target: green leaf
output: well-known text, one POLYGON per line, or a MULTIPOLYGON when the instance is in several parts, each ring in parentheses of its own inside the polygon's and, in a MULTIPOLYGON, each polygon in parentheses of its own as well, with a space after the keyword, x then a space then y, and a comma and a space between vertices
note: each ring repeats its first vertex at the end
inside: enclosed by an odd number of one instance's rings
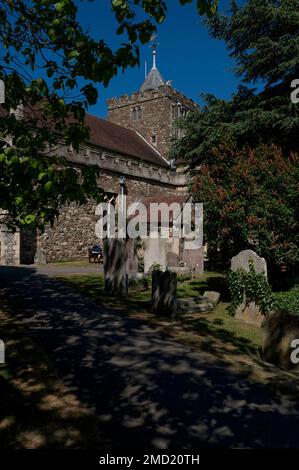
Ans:
POLYGON ((52 181, 48 181, 44 186, 45 191, 48 193, 51 191, 53 185, 52 181))

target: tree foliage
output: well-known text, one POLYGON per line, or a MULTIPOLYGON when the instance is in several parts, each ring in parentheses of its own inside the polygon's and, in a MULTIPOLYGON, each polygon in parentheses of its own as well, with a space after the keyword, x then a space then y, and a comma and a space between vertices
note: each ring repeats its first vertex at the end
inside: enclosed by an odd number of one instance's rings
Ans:
POLYGON ((228 138, 233 139, 241 149, 243 145, 257 146, 262 143, 279 145, 287 153, 298 150, 299 115, 298 106, 290 100, 292 80, 299 78, 299 0, 268 0, 264 3, 257 0, 249 0, 244 6, 238 7, 235 1, 231 1, 231 16, 218 16, 210 21, 210 30, 213 37, 224 40, 236 63, 235 72, 242 82, 230 101, 223 100, 211 95, 205 96, 205 105, 200 113, 194 115, 181 124, 185 130, 185 137, 174 146, 174 156, 187 156, 192 162, 199 163, 212 148, 228 138))
MULTIPOLYGON (((0 219, 11 225, 29 224, 43 227, 45 223, 53 221, 62 203, 72 201, 83 203, 90 197, 99 198, 101 193, 97 185, 97 170, 89 168, 76 169, 63 158, 59 149, 63 145, 72 146, 75 151, 89 136, 84 124, 85 109, 97 102, 98 96, 96 84, 108 85, 110 81, 119 71, 139 64, 139 46, 148 42, 156 29, 156 25, 162 22, 166 16, 167 4, 164 0, 111 0, 111 9, 118 22, 117 30, 110 33, 119 35, 123 40, 117 49, 113 50, 104 39, 96 40, 85 31, 78 20, 77 6, 74 0, 0 0, 0 77, 5 83, 5 102, 2 106, 0 121, 1 144, 0 149, 0 219), (18 119, 17 113, 10 113, 10 109, 17 109, 21 102, 24 107, 25 119, 18 119)), ((199 13, 212 14, 217 1, 198 0, 199 13)), ((181 4, 189 3, 193 0, 180 0, 181 4)))
POLYGON ((224 40, 236 64, 235 71, 241 82, 237 91, 228 102, 208 94, 205 105, 201 111, 189 116, 180 123, 185 136, 173 145, 173 156, 184 157, 189 160, 191 173, 196 176, 192 191, 197 201, 205 203, 205 229, 210 251, 212 256, 220 255, 227 260, 241 249, 250 247, 277 265, 282 263, 293 264, 299 261, 298 248, 298 140, 299 124, 298 105, 291 102, 291 82, 299 76, 299 0, 294 0, 249 0, 240 7, 235 1, 231 1, 231 10, 228 16, 218 15, 210 21, 210 30, 213 37, 224 40))
POLYGON ((235 144, 228 143, 212 150, 210 158, 205 161, 200 170, 194 178, 192 192, 195 200, 204 203, 205 225, 205 236, 209 245, 210 255, 215 259, 220 254, 222 260, 228 260, 241 250, 251 248, 260 255, 265 257, 270 264, 278 266, 284 264, 291 266, 299 262, 299 159, 298 154, 292 154, 286 158, 278 147, 262 145, 255 149, 246 148, 239 150, 235 144))

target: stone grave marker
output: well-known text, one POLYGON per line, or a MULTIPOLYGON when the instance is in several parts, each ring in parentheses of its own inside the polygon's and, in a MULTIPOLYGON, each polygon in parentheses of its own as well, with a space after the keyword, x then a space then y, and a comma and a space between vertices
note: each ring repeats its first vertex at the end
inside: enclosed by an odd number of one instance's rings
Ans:
POLYGON ((178 267, 178 255, 176 253, 172 252, 168 252, 166 255, 166 259, 167 267, 178 267))
POLYGON ((126 296, 128 292, 128 284, 126 268, 126 241, 119 239, 108 239, 104 241, 103 258, 104 271, 105 287, 105 291, 109 296, 114 294, 122 296, 126 296))
MULTIPOLYGON (((261 257, 251 250, 242 250, 239 254, 232 258, 231 263, 231 268, 234 272, 240 269, 243 269, 247 272, 249 272, 249 263, 251 259, 252 261, 255 272, 259 274, 263 273, 267 278, 267 264, 265 259, 261 257)), ((240 319, 249 324, 252 324, 256 326, 261 326, 264 320, 264 316, 261 312, 259 306, 254 303, 256 302, 251 302, 246 306, 246 300, 244 297, 244 301, 237 309, 235 315, 236 318, 240 319)))
POLYGON ((144 272, 147 273, 149 272, 152 265, 156 263, 160 265, 162 270, 166 270, 166 239, 160 237, 152 238, 149 237, 144 240, 144 272))
POLYGON ((167 271, 164 272, 160 271, 152 271, 152 309, 153 313, 161 315, 171 316, 175 314, 177 310, 177 274, 167 271))

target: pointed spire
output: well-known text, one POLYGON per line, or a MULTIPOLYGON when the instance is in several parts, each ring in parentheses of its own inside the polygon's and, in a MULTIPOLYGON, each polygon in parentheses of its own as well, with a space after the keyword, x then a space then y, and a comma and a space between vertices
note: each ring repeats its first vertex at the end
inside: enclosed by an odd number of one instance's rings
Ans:
POLYGON ((156 61, 158 42, 156 41, 157 37, 156 35, 153 35, 151 39, 152 42, 150 46, 152 48, 153 52, 153 64, 152 68, 150 72, 146 78, 141 88, 141 92, 148 90, 158 89, 161 86, 165 85, 165 82, 163 78, 157 68, 156 61))
POLYGON ((159 44, 156 40, 157 40, 157 36, 155 33, 151 38, 151 43, 150 47, 152 48, 153 52, 153 65, 152 70, 157 69, 156 64, 157 46, 158 48, 159 44))
POLYGON ((156 57, 157 51, 156 53, 157 47, 157 45, 155 44, 152 45, 153 51, 153 65, 152 69, 157 69, 156 64, 156 57))

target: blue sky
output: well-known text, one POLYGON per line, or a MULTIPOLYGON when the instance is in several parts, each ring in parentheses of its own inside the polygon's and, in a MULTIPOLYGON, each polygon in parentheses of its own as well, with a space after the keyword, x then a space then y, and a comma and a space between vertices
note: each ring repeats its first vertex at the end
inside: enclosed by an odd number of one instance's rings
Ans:
MULTIPOLYGON (((223 42, 211 38, 202 18, 197 15, 195 1, 190 5, 180 6, 179 0, 168 0, 168 14, 164 23, 158 26, 158 40, 160 44, 157 56, 157 65, 165 80, 173 80, 173 87, 200 103, 200 93, 211 93, 221 98, 228 99, 236 89, 238 83, 232 72, 234 64, 223 42)), ((115 34, 117 24, 110 10, 110 0, 97 0, 93 2, 82 2, 78 0, 79 16, 81 22, 89 31, 92 36, 104 39, 110 47, 116 48, 119 44, 120 37, 115 34)), ((124 74, 120 71, 118 76, 113 79, 107 89, 99 87, 99 100, 96 106, 89 108, 91 113, 102 117, 106 117, 106 100, 110 97, 116 97, 126 93, 130 94, 139 89, 144 79, 144 62, 148 62, 148 69, 152 64, 152 52, 148 45, 141 47, 141 68, 128 69, 124 74)), ((227 8, 227 0, 220 0, 220 9, 227 8)))

